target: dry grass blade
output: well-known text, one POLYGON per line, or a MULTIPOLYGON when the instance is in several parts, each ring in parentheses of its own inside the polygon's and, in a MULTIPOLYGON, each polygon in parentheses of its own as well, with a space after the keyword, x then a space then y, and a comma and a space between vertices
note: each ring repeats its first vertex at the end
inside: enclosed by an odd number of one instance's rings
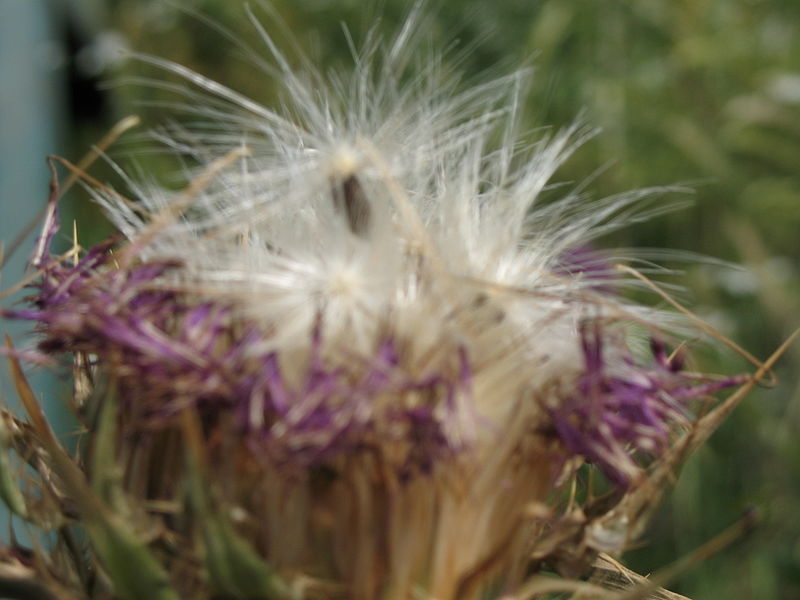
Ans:
POLYGON ((702 445, 752 389, 767 375, 775 364, 800 336, 800 327, 789 335, 786 339, 761 366, 751 378, 721 404, 709 413, 698 420, 694 432, 688 438, 688 452, 692 452, 702 445))
POLYGON ((108 186, 104 185, 98 180, 87 173, 79 166, 75 165, 63 157, 53 155, 48 158, 57 162, 70 171, 70 178, 80 178, 93 187, 110 195, 129 206, 133 206, 133 202, 120 194, 108 186))
POLYGON ((593 583, 566 580, 549 576, 537 575, 528 580, 519 590, 512 595, 503 596, 499 600, 531 600, 555 593, 570 592, 588 594, 580 597, 585 599, 612 600, 610 592, 593 583))
MULTIPOLYGON (((12 377, 19 397, 29 417, 36 432, 41 438, 44 443, 49 446, 50 444, 59 445, 47 421, 43 411, 36 398, 22 370, 19 362, 14 353, 14 348, 10 336, 6 333, 5 338, 6 346, 9 352, 8 358, 12 377)), ((65 457, 69 460, 69 456, 65 457)))
POLYGON ((121 260, 123 264, 133 258, 137 250, 145 246, 166 227, 178 220, 185 211, 189 209, 192 203, 203 190, 210 186, 221 173, 240 160, 250 155, 250 149, 244 145, 231 151, 213 161, 179 193, 175 201, 159 212, 152 215, 150 222, 131 243, 120 249, 121 260))
MULTIPOLYGON (((102 139, 79 161, 77 166, 71 165, 71 174, 60 191, 56 189, 55 200, 63 196, 76 181, 79 177, 83 177, 86 171, 109 146, 128 130, 139 125, 141 121, 137 115, 130 115, 117 122, 102 139)), ((51 208, 53 179, 51 182, 51 201, 36 214, 26 226, 22 229, 8 246, 8 248, 4 253, 0 253, 0 270, 6 265, 8 260, 12 257, 27 237, 43 219, 51 208)), ((48 161, 52 161, 54 157, 48 157, 48 161)))
POLYGON ((686 597, 668 590, 662 587, 684 572, 725 548, 753 527, 756 515, 749 513, 740 520, 695 550, 669 566, 659 571, 650 577, 644 577, 627 568, 607 554, 601 553, 594 562, 589 582, 601 586, 605 590, 620 591, 611 595, 607 592, 599 593, 595 590, 579 590, 569 600, 690 600, 686 597))
POLYGON ((629 539, 634 539, 642 533, 651 513, 659 503, 661 497, 673 484, 680 467, 690 455, 706 442, 744 398, 766 377, 777 362, 800 336, 799 327, 763 362, 752 358, 759 368, 739 388, 720 404, 698 419, 688 433, 682 438, 654 465, 646 479, 622 500, 616 510, 627 515, 630 520, 629 539))
MULTIPOLYGON (((630 274, 642 282, 653 291, 674 308, 689 318, 702 330, 732 349, 738 354, 743 357, 754 366, 761 370, 764 364, 749 352, 720 332, 681 304, 670 295, 651 280, 635 269, 626 265, 616 265, 616 269, 630 274)), ((775 384, 775 378, 768 367, 759 379, 759 383, 765 375, 769 375, 769 380, 765 385, 771 386, 775 384)))
MULTIPOLYGON (((608 555, 602 554, 595 561, 589 581, 610 590, 629 590, 634 587, 645 585, 649 585, 648 579, 632 571, 608 555)), ((662 588, 648 589, 644 597, 648 600, 690 600, 686 597, 662 588)), ((596 597, 582 593, 578 593, 569 600, 589 600, 596 597)), ((619 595, 614 595, 615 600, 619 595)))
MULTIPOLYGON (((681 558, 671 565, 660 570, 648 578, 634 575, 634 586, 627 586, 628 590, 622 594, 614 596, 614 600, 678 600, 685 597, 663 591, 660 587, 675 579, 680 574, 688 570, 707 559, 732 543, 753 527, 756 521, 756 513, 748 512, 744 517, 695 550, 681 558)), ((626 570, 626 576, 633 573, 626 570)))

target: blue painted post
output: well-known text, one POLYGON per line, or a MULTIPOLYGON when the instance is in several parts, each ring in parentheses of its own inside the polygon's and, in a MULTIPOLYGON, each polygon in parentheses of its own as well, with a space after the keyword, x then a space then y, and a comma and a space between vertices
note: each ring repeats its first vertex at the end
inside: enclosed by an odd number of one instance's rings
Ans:
MULTIPOLYGON (((56 26, 53 3, 42 0, 1 0, 0 5, 0 240, 6 250, 19 233, 35 218, 47 199, 49 174, 44 157, 60 151, 66 115, 64 66, 66 55, 56 26)), ((58 382, 53 374, 39 369, 26 368, 38 397, 44 402, 57 430, 63 433, 68 424, 57 415, 63 412, 63 399, 69 383, 65 380, 58 382)), ((29 235, 4 267, 0 276, 0 291, 9 288, 21 279, 38 230, 38 226, 29 235)), ((3 320, 0 329, 10 334, 18 348, 35 344, 28 325, 3 320)), ((7 366, 0 366, 0 400, 19 412, 7 366)), ((24 529, 15 526, 16 537, 23 542, 27 541, 24 529)), ((0 524, 7 523, 7 510, 3 505, 0 509, 0 524)), ((3 300, 4 307, 22 297, 24 292, 3 300)), ((5 539, 7 533, 5 525, 0 525, 0 539, 5 539)))

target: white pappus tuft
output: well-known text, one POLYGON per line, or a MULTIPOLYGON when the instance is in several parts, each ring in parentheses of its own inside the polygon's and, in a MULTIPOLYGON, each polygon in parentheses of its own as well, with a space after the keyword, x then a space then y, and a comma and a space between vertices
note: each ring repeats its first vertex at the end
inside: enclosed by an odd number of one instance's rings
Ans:
MULTIPOLYGON (((517 354, 526 362, 560 374, 581 362, 577 326, 585 316, 653 320, 655 313, 613 297, 597 303, 597 281, 569 265, 571 251, 651 210, 635 207, 654 190, 590 202, 578 191, 553 204, 536 206, 539 196, 559 166, 593 131, 580 124, 527 144, 519 133, 520 105, 530 71, 522 71, 464 90, 439 57, 415 53, 424 12, 418 6, 394 41, 386 47, 371 35, 349 74, 323 74, 305 63, 297 73, 252 16, 275 60, 261 66, 283 86, 282 109, 272 110, 177 64, 144 55, 139 58, 180 75, 187 81, 185 112, 205 120, 184 137, 178 132, 164 142, 197 160, 193 184, 180 194, 134 184, 136 207, 118 196, 97 194, 114 223, 131 241, 148 231, 142 257, 178 259, 186 265, 179 275, 185 288, 232 301, 249 317, 268 324, 273 333, 266 343, 282 350, 305 345, 317 315, 323 315, 326 345, 344 344, 355 352, 371 353, 376 339, 387 332, 414 343, 408 351, 423 361, 434 346, 466 345, 472 354, 504 354, 503 365, 514 364, 507 354, 517 354)), ((610 286, 618 278, 609 268, 604 276, 610 286)), ((603 269, 602 255, 593 258, 603 269)))

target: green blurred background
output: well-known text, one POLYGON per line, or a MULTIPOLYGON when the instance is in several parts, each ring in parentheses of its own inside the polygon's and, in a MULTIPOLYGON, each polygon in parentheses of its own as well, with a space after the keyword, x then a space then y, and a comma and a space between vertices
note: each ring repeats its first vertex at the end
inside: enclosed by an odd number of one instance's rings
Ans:
MULTIPOLYGON (((535 77, 526 108, 526 125, 564 127, 581 115, 603 130, 558 172, 558 180, 580 182, 597 173, 591 188, 596 198, 643 186, 689 183, 693 206, 631 228, 602 241, 602 245, 685 250, 742 264, 740 271, 703 260, 669 264, 683 271, 668 281, 686 286, 685 301, 697 312, 756 355, 766 357, 800 322, 800 3, 796 0, 441 0, 430 5, 432 47, 444 48, 453 42, 469 81, 481 81, 523 65, 534 65, 535 77)), ((640 547, 628 554, 625 562, 640 573, 654 571, 697 547, 740 517, 747 507, 756 507, 763 518, 755 531, 684 574, 672 588, 695 599, 800 598, 800 352, 797 346, 781 361, 777 388, 755 391, 730 420, 686 466, 678 486, 665 503, 640 547)), ((9 8, 43 11, 47 45, 30 56, 5 44, 2 79, 6 94, 18 93, 7 65, 49 52, 56 58, 35 67, 61 104, 41 118, 52 128, 36 152, 57 152, 76 161, 118 118, 135 112, 152 128, 170 117, 163 109, 139 103, 167 99, 163 93, 125 78, 164 76, 122 57, 119 50, 128 48, 175 60, 267 104, 274 101, 274 85, 244 61, 227 39, 201 20, 161 0, 56 1, 0 0, 3 22, 14 16, 9 8)), ((411 5, 408 1, 385 0, 375 9, 358 0, 275 0, 272 5, 285 27, 264 14, 263 23, 281 44, 295 37, 322 68, 349 63, 349 51, 340 25, 345 21, 357 41, 373 25, 393 34, 411 5)), ((187 5, 259 48, 263 49, 238 0, 197 0, 187 5)), ((43 161, 25 162, 34 175, 27 191, 2 192, 4 214, 22 214, 12 203, 31 206, 44 199, 47 177, 43 161)), ((83 242, 99 240, 109 229, 81 194, 73 194, 69 210, 80 219, 83 242)), ((732 353, 704 351, 702 368, 723 373, 741 372, 747 365, 732 353)), ((21 147, 0 130, 0 161, 10 173, 21 147)), ((164 158, 136 156, 143 169, 166 171, 164 158)), ((106 167, 98 164, 91 172, 101 180, 120 183, 106 167)), ((123 141, 111 155, 122 160, 136 145, 123 141)))

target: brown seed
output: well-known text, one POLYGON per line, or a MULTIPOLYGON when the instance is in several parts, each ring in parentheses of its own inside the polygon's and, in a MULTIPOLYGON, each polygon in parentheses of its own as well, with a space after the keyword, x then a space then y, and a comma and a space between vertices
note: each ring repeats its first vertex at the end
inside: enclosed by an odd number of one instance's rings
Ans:
POLYGON ((335 208, 338 213, 344 213, 349 227, 354 234, 362 237, 366 235, 370 222, 370 207, 363 188, 355 175, 349 175, 340 182, 336 181, 332 182, 332 194, 335 208))

